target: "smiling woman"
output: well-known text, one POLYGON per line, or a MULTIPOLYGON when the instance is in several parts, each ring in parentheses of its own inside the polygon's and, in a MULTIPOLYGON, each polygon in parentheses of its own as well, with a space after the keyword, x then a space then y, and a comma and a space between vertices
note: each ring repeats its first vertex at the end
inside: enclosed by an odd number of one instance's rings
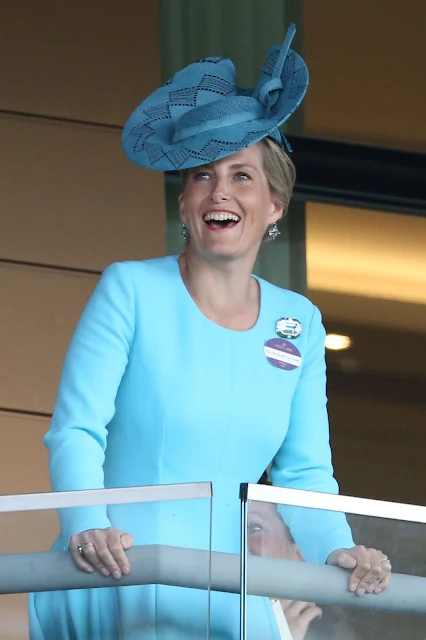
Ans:
MULTIPOLYGON (((291 27, 282 45, 271 48, 256 88, 243 91, 236 85, 233 62, 222 58, 206 58, 185 68, 141 103, 123 129, 123 150, 137 165, 156 170, 184 170, 184 185, 179 201, 180 216, 190 239, 182 255, 110 265, 103 274, 80 319, 66 358, 51 426, 45 438, 50 455, 50 474, 54 491, 212 481, 215 499, 211 538, 213 550, 238 554, 240 512, 238 499, 240 482, 255 482, 272 460, 272 481, 278 485, 332 493, 338 490, 331 463, 325 390, 324 331, 318 309, 304 297, 251 275, 265 233, 272 239, 278 234, 276 224, 288 207, 295 175, 279 126, 294 112, 306 92, 308 76, 305 63, 290 47, 295 29, 291 27), (159 347, 167 336, 167 358, 159 358, 159 347)), ((35 594, 30 597, 31 640, 170 640, 206 637, 204 597, 198 590, 171 590, 158 584, 132 587, 35 594)), ((210 536, 209 524, 186 509, 163 518, 153 507, 150 518, 144 518, 137 504, 122 510, 91 509, 61 514, 61 533, 53 548, 69 550, 79 570, 120 578, 132 570, 125 551, 133 545, 162 544, 202 548, 210 536)), ((349 568, 348 585, 359 594, 381 590, 388 585, 390 566, 379 551, 355 547, 344 515, 317 512, 308 524, 297 509, 286 522, 303 555, 312 562, 330 562, 349 568)), ((239 599, 232 594, 211 593, 211 640, 239 639, 239 599)), ((277 640, 281 635, 269 598, 254 597, 249 604, 249 639, 277 640)))
POLYGON ((179 199, 181 218, 191 240, 187 247, 183 261, 183 275, 188 287, 191 274, 185 272, 187 261, 197 262, 200 257, 208 261, 223 259, 240 259, 238 272, 241 272, 241 267, 245 262, 251 271, 266 230, 274 229, 277 222, 283 214, 284 207, 271 193, 263 166, 263 156, 260 142, 231 155, 203 167, 189 170, 184 189, 179 199))
MULTIPOLYGON (((261 149, 263 161, 263 169, 268 182, 269 188, 272 195, 277 201, 283 205, 285 211, 286 211, 291 198, 296 178, 296 169, 290 157, 280 145, 276 141, 268 137, 263 139, 258 143, 261 149)), ((185 188, 189 173, 189 169, 180 171, 183 191, 185 188)))

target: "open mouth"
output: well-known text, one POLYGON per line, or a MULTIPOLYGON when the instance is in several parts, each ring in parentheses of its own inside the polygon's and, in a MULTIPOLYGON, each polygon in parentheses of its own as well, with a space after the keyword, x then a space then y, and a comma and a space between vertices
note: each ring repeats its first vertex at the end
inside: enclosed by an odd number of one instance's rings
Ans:
POLYGON ((212 230, 219 231, 230 229, 234 227, 239 223, 241 218, 237 214, 229 212, 210 212, 205 214, 203 218, 208 227, 212 230))

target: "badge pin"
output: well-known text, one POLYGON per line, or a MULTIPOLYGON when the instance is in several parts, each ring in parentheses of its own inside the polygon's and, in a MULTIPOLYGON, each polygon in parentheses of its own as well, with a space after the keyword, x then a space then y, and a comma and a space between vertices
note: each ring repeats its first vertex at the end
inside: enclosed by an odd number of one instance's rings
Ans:
POLYGON ((282 318, 277 321, 276 326, 276 332, 280 337, 290 339, 295 339, 301 334, 302 330, 302 325, 297 319, 289 318, 282 318))
POLYGON ((274 338, 267 341, 264 346, 264 353, 269 363, 275 367, 289 371, 296 369, 302 364, 302 359, 301 354, 295 345, 281 338, 274 338))

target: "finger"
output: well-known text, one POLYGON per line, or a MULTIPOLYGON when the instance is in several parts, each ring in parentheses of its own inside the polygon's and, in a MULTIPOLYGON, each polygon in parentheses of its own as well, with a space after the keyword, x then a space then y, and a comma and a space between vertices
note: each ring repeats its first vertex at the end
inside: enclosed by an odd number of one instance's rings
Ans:
MULTIPOLYGON (((365 573, 361 576, 355 593, 359 596, 363 595, 367 592, 373 592, 383 577, 381 558, 383 554, 374 549, 368 549, 367 552, 368 560, 359 565, 359 570, 365 573)), ((358 565, 357 568, 354 573, 358 570, 358 565)))
POLYGON ((109 576, 111 572, 104 560, 108 563, 108 558, 105 549, 107 550, 105 539, 98 538, 95 543, 91 541, 84 544, 82 555, 87 562, 91 564, 94 568, 105 576, 109 576))
POLYGON ((123 548, 123 537, 125 543, 130 547, 133 543, 133 536, 112 528, 106 530, 107 538, 107 545, 108 553, 105 554, 105 559, 112 564, 108 565, 108 567, 112 574, 116 578, 120 578, 122 574, 127 575, 130 571, 130 564, 123 548))
POLYGON ((391 571, 392 567, 390 562, 387 558, 383 561, 383 555, 379 551, 381 558, 380 562, 381 568, 381 573, 377 580, 371 584, 367 590, 367 593, 380 593, 387 588, 390 582, 391 578, 391 571))
POLYGON ((111 532, 115 532, 115 538, 118 539, 121 532, 113 528, 105 529, 90 530, 81 534, 83 541, 83 556, 92 566, 105 576, 113 575, 117 579, 121 577, 121 572, 108 547, 107 531, 114 540, 114 535, 111 536, 111 532))
POLYGON ((86 561, 84 557, 78 550, 79 541, 77 536, 72 536, 70 540, 69 549, 73 560, 75 564, 80 570, 85 571, 89 573, 93 573, 94 569, 90 563, 86 561))
POLYGON ((355 557, 350 553, 346 551, 344 551, 338 556, 337 561, 337 565, 342 568, 347 569, 353 569, 357 566, 357 561, 355 557))
POLYGON ((322 609, 315 605, 311 605, 311 606, 307 608, 302 612, 300 616, 300 620, 308 627, 309 625, 314 619, 322 617, 322 609))
POLYGON ((363 579, 371 569, 371 563, 368 551, 365 547, 360 545, 350 550, 350 554, 354 559, 356 563, 355 568, 350 577, 349 582, 349 589, 353 592, 358 592, 358 589, 363 588, 359 585, 363 579))
POLYGON ((293 617, 298 617, 305 610, 310 607, 315 606, 311 604, 311 603, 299 601, 292 601, 290 605, 286 608, 286 615, 288 614, 287 613, 293 617))
POLYGON ((375 590, 374 592, 375 594, 379 594, 388 587, 391 581, 391 575, 389 572, 378 585, 375 590))
POLYGON ((117 561, 116 556, 121 560, 120 554, 124 555, 126 565, 128 565, 120 540, 121 532, 111 527, 98 533, 100 534, 95 536, 94 546, 96 554, 92 554, 92 548, 85 547, 84 552, 89 561, 95 563, 95 566, 105 575, 111 575, 117 579, 122 578, 122 570, 117 561))
POLYGON ((380 577, 375 580, 372 581, 369 585, 366 590, 366 593, 373 593, 377 589, 379 584, 382 582, 382 578, 380 577))
POLYGON ((121 541, 123 549, 127 550, 128 549, 132 547, 134 543, 134 538, 132 534, 126 532, 121 534, 121 541))

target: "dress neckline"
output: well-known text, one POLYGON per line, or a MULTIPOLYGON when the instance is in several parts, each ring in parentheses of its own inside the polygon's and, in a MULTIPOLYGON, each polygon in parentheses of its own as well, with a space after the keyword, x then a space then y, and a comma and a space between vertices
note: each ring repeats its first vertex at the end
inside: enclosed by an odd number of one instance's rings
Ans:
POLYGON ((178 260, 181 255, 177 255, 171 256, 174 260, 176 270, 176 274, 179 284, 184 296, 186 296, 194 312, 207 324, 229 334, 238 335, 245 335, 250 334, 256 330, 260 325, 264 310, 264 297, 265 293, 262 280, 253 274, 251 275, 257 282, 259 289, 259 312, 255 323, 251 328, 243 330, 232 329, 223 326, 207 317, 198 306, 192 297, 182 277, 178 260))

